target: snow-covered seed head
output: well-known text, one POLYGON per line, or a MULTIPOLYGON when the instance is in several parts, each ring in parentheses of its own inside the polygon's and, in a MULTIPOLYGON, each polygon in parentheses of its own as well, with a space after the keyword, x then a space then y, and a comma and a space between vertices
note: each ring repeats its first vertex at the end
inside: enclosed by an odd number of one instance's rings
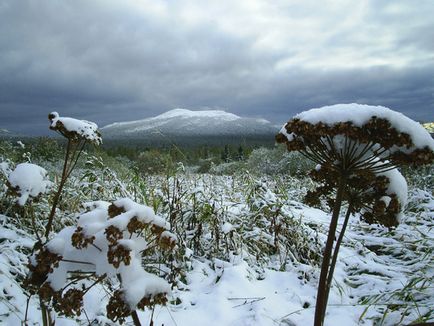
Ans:
POLYGON ((47 116, 50 121, 50 129, 58 132, 68 139, 75 141, 85 140, 90 142, 96 145, 100 145, 102 141, 101 135, 96 124, 92 122, 84 120, 80 120, 72 118, 66 117, 60 117, 57 112, 52 112, 47 116))
POLYGON ((87 237, 85 235, 82 227, 78 226, 75 232, 72 234, 71 239, 71 243, 75 248, 80 249, 86 248, 88 245, 93 243, 95 239, 95 236, 87 237))
POLYGON ((114 293, 111 297, 106 307, 107 313, 107 317, 113 321, 114 322, 118 322, 122 324, 125 320, 126 318, 130 316, 131 312, 130 308, 125 301, 123 293, 120 289, 114 292, 114 293))
POLYGON ((316 189, 307 193, 306 200, 310 205, 318 205, 321 197, 325 198, 330 207, 334 207, 334 195, 340 180, 345 180, 343 199, 349 203, 352 213, 359 211, 367 222, 393 226, 398 225, 400 212, 406 204, 407 183, 395 167, 401 165, 412 165, 434 163, 434 141, 430 135, 421 125, 399 113, 386 108, 354 104, 342 104, 302 112, 286 123, 276 137, 277 141, 286 145, 289 151, 299 151, 319 166, 310 173, 311 177, 320 184, 316 189))
POLYGON ((51 121, 55 119, 58 119, 59 117, 59 116, 58 112, 52 111, 54 112, 52 112, 48 115, 48 119, 51 121))
POLYGON ((145 309, 145 307, 151 307, 157 304, 161 305, 165 305, 166 304, 168 300, 167 297, 167 293, 156 293, 158 294, 143 297, 141 301, 137 304, 137 307, 140 309, 145 309))
POLYGON ((173 249, 175 246, 177 242, 176 238, 173 233, 167 231, 163 231, 160 236, 159 243, 160 247, 164 249, 173 249))
POLYGON ((125 210, 122 206, 118 206, 114 204, 111 204, 108 209, 108 213, 110 218, 113 218, 125 212, 125 210))
MULTIPOLYGON (((404 179, 396 169, 394 169, 384 174, 378 175, 371 171, 367 170, 360 170, 351 175, 347 178, 347 182, 343 196, 344 200, 350 203, 351 212, 354 213, 360 210, 363 220, 371 224, 375 223, 390 227, 398 225, 400 218, 400 214, 406 203, 406 198, 407 186, 404 179), (400 181, 397 183, 391 182, 391 179, 400 181)), ((315 206, 320 206, 321 198, 324 198, 331 209, 334 205, 334 191, 338 185, 339 176, 339 172, 325 165, 319 169, 315 169, 310 172, 310 177, 320 184, 313 190, 309 190, 305 197, 305 201, 308 205, 315 206)))
POLYGON ((22 163, 17 165, 15 169, 8 175, 7 185, 9 189, 9 193, 17 197, 17 202, 20 206, 24 206, 29 199, 37 199, 42 194, 46 193, 50 190, 52 183, 48 179, 47 171, 37 165, 29 163, 22 163))
POLYGON ((46 280, 49 273, 52 273, 55 268, 57 268, 62 258, 63 257, 55 253, 50 252, 46 247, 42 247, 33 257, 33 263, 29 263, 28 266, 30 272, 28 276, 24 282, 24 286, 28 289, 30 293, 37 293, 42 285, 46 280))
POLYGON ((129 222, 127 226, 127 228, 128 232, 132 234, 136 232, 138 233, 145 229, 145 228, 149 225, 140 221, 139 221, 137 217, 133 217, 129 222))
POLYGON ((115 268, 119 268, 121 263, 125 263, 123 264, 127 266, 130 264, 131 260, 131 249, 127 248, 121 244, 111 244, 107 253, 107 258, 109 263, 113 265, 115 268))
POLYGON ((340 160, 344 155, 350 155, 354 159, 361 161, 370 153, 376 153, 381 160, 389 160, 396 164, 426 164, 434 162, 434 141, 430 135, 421 125, 405 116, 388 108, 354 104, 341 104, 302 112, 286 123, 276 137, 276 142, 285 143, 289 151, 315 151, 317 155, 324 151, 331 152, 340 164, 345 163, 340 160), (354 143, 361 144, 373 144, 378 146, 369 147, 365 155, 357 156, 363 153, 354 147, 354 143))
POLYGON ((118 240, 123 238, 123 234, 121 230, 116 227, 112 225, 111 225, 107 227, 104 232, 106 236, 108 243, 112 245, 117 243, 118 240))
POLYGON ((69 317, 80 316, 83 304, 83 300, 84 292, 85 291, 74 288, 72 288, 67 290, 64 294, 56 297, 54 297, 53 303, 55 307, 56 311, 57 311, 62 315, 69 317))

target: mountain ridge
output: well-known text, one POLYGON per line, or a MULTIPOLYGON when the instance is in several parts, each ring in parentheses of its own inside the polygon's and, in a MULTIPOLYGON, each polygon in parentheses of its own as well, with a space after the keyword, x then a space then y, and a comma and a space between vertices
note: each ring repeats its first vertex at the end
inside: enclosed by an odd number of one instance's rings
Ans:
POLYGON ((119 122, 112 123, 101 128, 102 134, 105 139, 114 139, 118 140, 127 139, 141 140, 148 143, 167 142, 169 137, 170 142, 182 143, 188 139, 188 142, 194 142, 195 140, 201 143, 205 143, 211 138, 215 140, 220 137, 227 138, 233 138, 234 143, 242 140, 247 141, 251 138, 257 139, 261 138, 268 139, 274 139, 274 135, 278 132, 280 126, 274 125, 270 121, 260 118, 251 118, 243 117, 221 110, 206 110, 194 111, 180 108, 176 108, 156 116, 140 120, 119 122))

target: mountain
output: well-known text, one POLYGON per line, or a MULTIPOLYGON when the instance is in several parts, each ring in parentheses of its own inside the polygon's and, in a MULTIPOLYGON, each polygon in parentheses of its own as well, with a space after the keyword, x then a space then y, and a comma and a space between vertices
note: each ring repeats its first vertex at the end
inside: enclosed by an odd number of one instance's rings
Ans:
POLYGON ((274 135, 278 132, 279 127, 264 119, 254 118, 245 118, 220 110, 210 110, 194 111, 178 108, 157 116, 141 120, 124 122, 118 122, 105 126, 101 130, 103 139, 111 141, 115 140, 120 141, 125 140, 153 145, 178 144, 218 144, 246 142, 274 142, 274 135))
POLYGON ((6 129, 0 128, 0 139, 5 139, 20 138, 25 138, 27 137, 10 131, 6 129))

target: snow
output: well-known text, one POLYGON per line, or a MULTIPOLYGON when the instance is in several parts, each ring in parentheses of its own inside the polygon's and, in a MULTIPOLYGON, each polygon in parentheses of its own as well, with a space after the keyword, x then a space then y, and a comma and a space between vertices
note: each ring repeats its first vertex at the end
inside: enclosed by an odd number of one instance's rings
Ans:
POLYGON ((162 228, 169 229, 170 225, 162 218, 156 215, 150 207, 136 203, 128 198, 125 198, 114 201, 114 205, 118 207, 122 207, 125 211, 125 212, 113 218, 109 223, 121 229, 125 229, 128 223, 131 218, 136 217, 140 221, 146 224, 153 224, 162 228))
POLYGON ((377 174, 385 176, 389 179, 389 183, 387 191, 387 194, 391 195, 396 193, 403 210, 407 204, 408 194, 408 189, 406 180, 403 176, 398 169, 393 169, 388 171, 377 174))
POLYGON ((98 131, 98 126, 94 123, 89 121, 66 117, 60 117, 57 112, 52 112, 50 115, 51 119, 51 123, 50 128, 55 130, 58 126, 59 122, 67 131, 76 133, 80 136, 97 144, 100 144, 102 141, 98 131))
POLYGON ((137 259, 132 262, 131 265, 123 267, 120 270, 124 293, 127 302, 132 309, 134 309, 143 297, 151 297, 155 294, 160 293, 171 293, 170 286, 164 279, 144 271, 141 265, 141 260, 137 259))
POLYGON ((29 163, 22 163, 17 165, 15 169, 9 174, 8 179, 11 186, 15 189, 19 196, 17 201, 19 205, 24 206, 29 198, 35 198, 42 194, 48 192, 50 188, 52 183, 47 179, 47 171, 41 167, 37 165, 29 163))
POLYGON ((165 123, 167 119, 171 119, 178 118, 176 119, 206 118, 220 118, 227 121, 232 121, 240 119, 240 117, 234 114, 226 112, 222 110, 203 110, 195 111, 186 109, 178 108, 173 109, 157 116, 140 120, 121 122, 116 122, 105 126, 101 129, 105 129, 113 127, 124 127, 133 124, 141 124, 150 122, 154 123, 147 127, 143 125, 135 129, 138 130, 149 129, 157 127, 159 122, 165 123))
POLYGON ((228 234, 230 232, 235 229, 234 227, 231 223, 227 222, 225 222, 222 226, 222 231, 224 234, 228 234))
POLYGON ((422 148, 426 146, 434 151, 434 141, 428 131, 422 127, 419 123, 407 117, 401 113, 392 110, 386 107, 380 106, 375 106, 353 103, 349 104, 339 104, 312 109, 299 113, 293 117, 309 123, 314 124, 321 122, 327 125, 333 125, 340 122, 351 121, 355 126, 362 127, 368 120, 374 116, 388 120, 394 128, 403 133, 409 134, 414 144, 418 148, 422 148))
POLYGON ((240 119, 240 117, 234 114, 226 112, 222 110, 204 110, 196 111, 179 108, 171 110, 155 117, 154 119, 159 119, 180 118, 194 118, 198 117, 203 118, 218 118, 230 121, 240 119))
POLYGON ((1 162, 0 163, 0 170, 3 174, 7 176, 8 175, 9 175, 11 171, 12 171, 8 162, 7 161, 3 161, 1 162))

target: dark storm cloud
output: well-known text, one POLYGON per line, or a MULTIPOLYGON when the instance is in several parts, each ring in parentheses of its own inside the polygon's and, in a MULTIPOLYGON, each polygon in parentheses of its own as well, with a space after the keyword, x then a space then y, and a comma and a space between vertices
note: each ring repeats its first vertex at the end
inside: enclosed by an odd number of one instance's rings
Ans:
POLYGON ((111 122, 138 119, 154 115, 176 107, 199 109, 203 107, 224 108, 242 116, 260 116, 278 122, 285 121, 293 114, 303 109, 341 102, 356 102, 389 106, 420 120, 434 120, 432 33, 434 26, 429 9, 434 9, 432 2, 423 1, 417 6, 410 6, 403 2, 365 2, 355 5, 351 2, 319 8, 315 1, 306 1, 303 5, 285 1, 271 5, 263 1, 209 2, 206 6, 187 1, 173 3, 162 1, 9 1, 0 3, 0 127, 26 133, 45 133, 47 129, 46 114, 55 109, 61 114, 91 120, 102 126, 111 122))
POLYGON ((381 105, 389 107, 401 112, 415 119, 421 121, 434 119, 434 67, 429 69, 413 68, 402 70, 391 69, 382 67, 377 68, 355 69, 336 72, 300 71, 296 72, 288 79, 284 78, 280 81, 270 86, 267 100, 251 103, 251 107, 255 107, 258 115, 261 109, 268 106, 271 115, 280 121, 285 121, 298 112, 306 109, 339 103, 349 103, 353 102, 374 105, 381 105))

